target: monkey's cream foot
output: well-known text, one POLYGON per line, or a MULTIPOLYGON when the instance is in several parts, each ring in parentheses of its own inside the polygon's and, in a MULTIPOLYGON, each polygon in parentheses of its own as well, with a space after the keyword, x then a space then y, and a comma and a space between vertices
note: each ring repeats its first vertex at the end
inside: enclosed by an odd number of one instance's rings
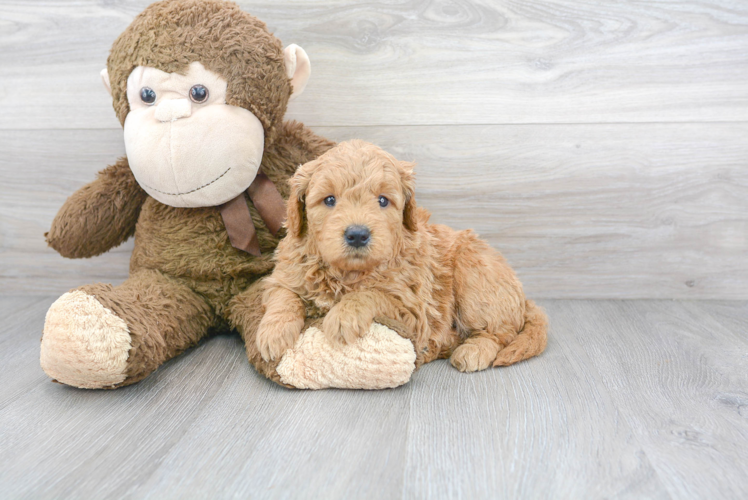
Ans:
POLYGON ((412 343, 392 330, 375 322, 364 334, 352 343, 345 345, 332 345, 322 330, 315 327, 308 328, 296 342, 293 348, 288 350, 277 367, 277 371, 283 383, 302 389, 345 388, 350 389, 380 389, 396 387, 407 383, 415 367, 416 356, 412 343))
POLYGON ((43 369, 49 376, 62 383, 81 388, 100 388, 111 387, 124 381, 126 377, 125 371, 131 344, 131 337, 126 323, 114 313, 105 307, 94 297, 80 290, 64 294, 54 302, 47 313, 42 337, 40 362, 43 369))

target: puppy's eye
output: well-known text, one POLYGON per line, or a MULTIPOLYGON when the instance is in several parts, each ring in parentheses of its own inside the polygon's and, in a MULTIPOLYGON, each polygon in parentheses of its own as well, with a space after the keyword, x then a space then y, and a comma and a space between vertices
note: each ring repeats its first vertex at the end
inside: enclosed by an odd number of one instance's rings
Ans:
POLYGON ((384 208, 388 206, 390 202, 389 201, 385 196, 380 196, 378 199, 378 200, 380 207, 384 208))
POLYGON ((329 207, 334 207, 336 203, 336 200, 334 196, 329 196, 324 199, 324 201, 325 205, 329 207))
POLYGON ((140 94, 141 100, 148 105, 152 105, 156 99, 156 95, 155 91, 147 87, 141 88, 140 94))
POLYGON ((193 102, 199 103, 203 102, 207 100, 209 94, 208 90, 205 86, 201 85, 194 85, 190 90, 190 97, 193 102))

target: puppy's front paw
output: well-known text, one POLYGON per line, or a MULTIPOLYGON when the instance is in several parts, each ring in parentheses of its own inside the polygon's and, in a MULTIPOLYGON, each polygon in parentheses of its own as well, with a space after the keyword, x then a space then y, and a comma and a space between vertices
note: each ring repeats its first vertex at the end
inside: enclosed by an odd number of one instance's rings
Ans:
POLYGON ((364 317, 351 311, 346 311, 338 305, 331 309, 323 320, 322 329, 327 339, 334 345, 346 344, 350 344, 354 342, 368 331, 372 323, 372 319, 364 317))
POLYGON ((293 347, 300 334, 304 324, 303 320, 294 319, 287 321, 270 320, 266 317, 261 321, 256 338, 256 345, 262 357, 266 362, 278 360, 285 354, 287 350, 293 347))

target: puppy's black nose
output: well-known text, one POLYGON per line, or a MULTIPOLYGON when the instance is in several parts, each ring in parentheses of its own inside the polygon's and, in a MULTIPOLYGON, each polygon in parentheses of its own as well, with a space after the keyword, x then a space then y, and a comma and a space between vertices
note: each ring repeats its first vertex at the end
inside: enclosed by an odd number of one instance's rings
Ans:
POLYGON ((347 227, 344 234, 344 238, 347 245, 355 248, 359 248, 368 245, 370 238, 370 230, 366 226, 358 225, 352 225, 347 227))

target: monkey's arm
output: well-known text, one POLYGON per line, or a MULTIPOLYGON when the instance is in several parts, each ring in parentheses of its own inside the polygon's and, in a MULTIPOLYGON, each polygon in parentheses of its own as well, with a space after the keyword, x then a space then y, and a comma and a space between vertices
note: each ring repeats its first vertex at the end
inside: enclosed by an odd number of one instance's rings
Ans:
POLYGON ((293 121, 283 122, 283 126, 275 141, 265 150, 262 164, 264 172, 274 183, 284 197, 288 196, 289 187, 287 181, 295 172, 298 166, 313 160, 320 156, 336 144, 316 134, 301 123, 293 121))
POLYGON ((53 221, 50 231, 45 235, 48 244, 66 258, 86 258, 101 254, 125 241, 133 235, 141 207, 148 195, 138 184, 131 171, 126 157, 122 157, 114 164, 99 172, 97 179, 81 188, 70 196, 63 205, 53 221))

